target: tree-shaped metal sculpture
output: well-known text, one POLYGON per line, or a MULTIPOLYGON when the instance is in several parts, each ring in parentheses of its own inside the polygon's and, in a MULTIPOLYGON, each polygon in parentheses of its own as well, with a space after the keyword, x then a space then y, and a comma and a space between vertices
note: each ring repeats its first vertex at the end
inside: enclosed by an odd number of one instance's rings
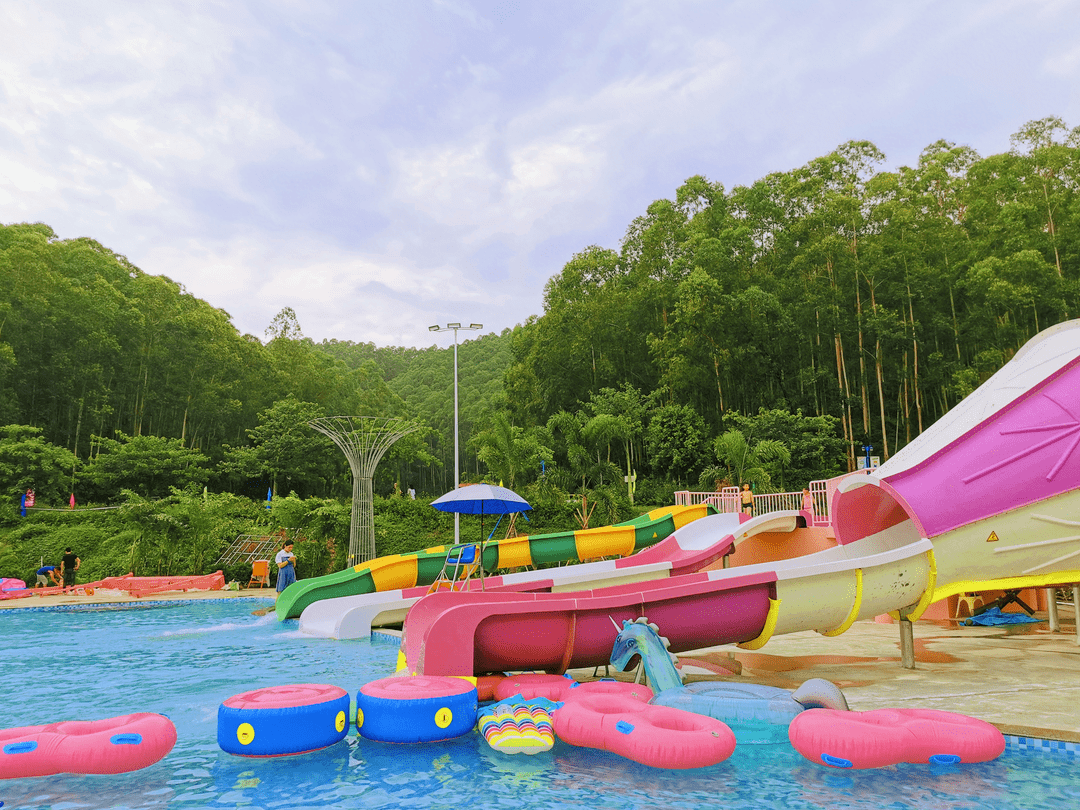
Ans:
POLYGON ((309 422, 309 426, 331 439, 347 457, 352 474, 353 482, 349 548, 347 561, 350 566, 375 557, 375 546, 373 504, 373 476, 378 463, 389 448, 402 437, 417 430, 420 426, 399 418, 355 417, 321 417, 309 422))

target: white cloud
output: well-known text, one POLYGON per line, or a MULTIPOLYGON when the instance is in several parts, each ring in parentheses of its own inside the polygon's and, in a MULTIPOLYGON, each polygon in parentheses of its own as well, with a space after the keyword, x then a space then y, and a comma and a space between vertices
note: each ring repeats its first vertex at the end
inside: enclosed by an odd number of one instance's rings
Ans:
POLYGON ((936 137, 973 145, 984 154, 1008 149, 1008 136, 1027 120, 1053 114, 1080 125, 1080 50, 1069 33, 1078 11, 1076 0, 958 0, 949 4, 880 2, 750 3, 497 4, 491 8, 466 0, 358 6, 312 0, 241 0, 224 4, 0 0, 0 221, 48 221, 63 237, 90 235, 152 272, 168 275, 234 316, 239 329, 259 335, 280 308, 292 305, 311 336, 428 345, 427 323, 475 319, 498 331, 540 310, 543 284, 574 251, 593 243, 616 247, 631 219, 694 173, 729 187, 801 164, 847 140, 868 138, 895 160, 910 161, 936 137))

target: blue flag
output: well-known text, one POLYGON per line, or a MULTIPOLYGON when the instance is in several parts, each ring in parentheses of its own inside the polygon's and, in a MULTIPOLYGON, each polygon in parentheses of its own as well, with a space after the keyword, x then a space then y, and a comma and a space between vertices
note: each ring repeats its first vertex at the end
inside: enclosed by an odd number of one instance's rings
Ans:
POLYGON ((271 509, 272 489, 268 486, 266 509, 269 510, 271 509))
POLYGON ((24 492, 21 497, 21 502, 20 513, 22 517, 26 517, 26 496, 24 492))

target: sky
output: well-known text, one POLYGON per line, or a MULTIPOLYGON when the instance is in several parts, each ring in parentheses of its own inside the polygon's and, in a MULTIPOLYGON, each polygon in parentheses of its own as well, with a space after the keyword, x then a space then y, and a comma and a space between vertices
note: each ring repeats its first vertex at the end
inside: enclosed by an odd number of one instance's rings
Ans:
POLYGON ((871 140, 887 157, 886 169, 915 164, 922 149, 941 138, 970 146, 984 156, 1005 151, 1023 123, 1053 115, 1080 126, 1080 0, 794 0, 637 2, 413 0, 228 0, 224 2, 0 0, 0 223, 45 222, 62 238, 92 237, 150 274, 164 275, 231 315, 238 330, 261 337, 281 308, 292 307, 308 337, 404 346, 451 345, 450 335, 429 333, 430 324, 479 323, 496 334, 543 312, 543 287, 575 253, 593 244, 617 250, 629 224, 655 200, 672 197, 685 179, 700 174, 728 189, 803 165, 850 140, 871 140))

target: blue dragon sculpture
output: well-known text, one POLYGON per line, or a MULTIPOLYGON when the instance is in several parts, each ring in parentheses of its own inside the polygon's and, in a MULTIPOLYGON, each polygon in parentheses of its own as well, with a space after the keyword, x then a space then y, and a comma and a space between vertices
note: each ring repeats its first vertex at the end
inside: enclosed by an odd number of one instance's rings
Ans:
POLYGON ((808 679, 794 692, 764 685, 706 681, 685 685, 675 665, 677 658, 669 652, 670 640, 660 635, 658 626, 641 617, 633 621, 625 620, 621 628, 613 621, 618 632, 609 661, 619 671, 627 671, 635 658, 640 658, 647 678, 656 694, 650 703, 678 708, 722 720, 732 728, 739 743, 775 743, 787 741, 787 728, 793 718, 804 709, 814 707, 848 710, 847 701, 840 689, 826 679, 808 679))

